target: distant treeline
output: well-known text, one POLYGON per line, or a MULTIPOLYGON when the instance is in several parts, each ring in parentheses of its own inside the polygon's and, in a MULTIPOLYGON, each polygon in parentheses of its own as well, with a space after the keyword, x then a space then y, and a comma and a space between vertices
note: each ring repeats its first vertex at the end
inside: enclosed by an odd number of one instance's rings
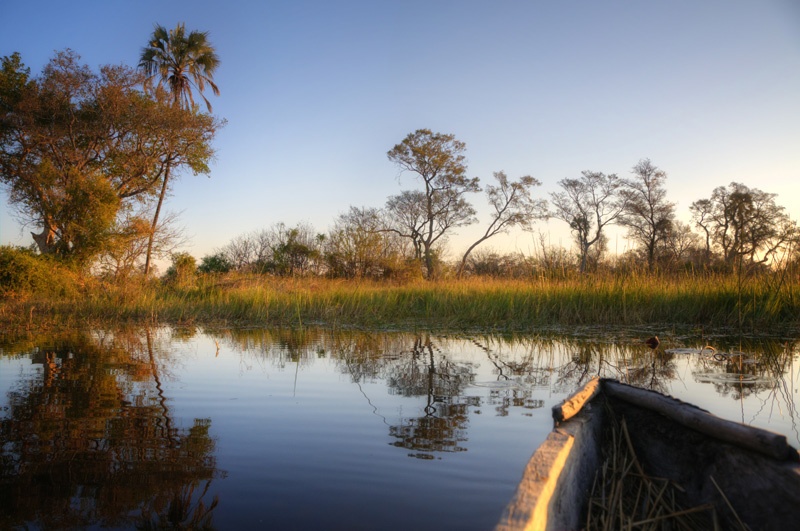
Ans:
POLYGON ((22 223, 37 227, 30 255, 14 259, 27 260, 38 254, 84 275, 111 280, 149 279, 154 258, 171 258, 170 279, 184 271, 207 273, 257 273, 285 277, 316 277, 381 280, 442 279, 480 275, 506 278, 563 277, 611 269, 669 273, 688 271, 719 271, 741 275, 780 270, 797 261, 798 228, 772 194, 734 182, 714 189, 710 197, 697 199, 690 205, 691 223, 680 222, 666 192, 667 173, 645 158, 635 163, 628 177, 587 170, 558 182, 560 189, 546 198, 534 196, 541 180, 527 175, 512 180, 502 171, 495 172, 488 183, 467 175, 466 145, 451 135, 422 129, 412 132, 386 153, 399 170, 411 174, 418 186, 390 196, 382 206, 349 207, 323 233, 304 223, 292 227, 282 223, 237 237, 201 260, 179 251, 186 242, 173 217, 161 212, 172 183, 181 172, 208 173, 215 133, 225 122, 212 116, 208 100, 205 113, 194 101, 191 88, 209 86, 219 93, 210 76, 219 61, 203 34, 189 33, 180 25, 172 30, 157 26, 137 68, 107 65, 94 72, 70 49, 56 54, 39 75, 33 77, 18 53, 3 57, 0 72, 0 181, 8 193, 10 205, 22 223), (532 255, 500 254, 486 249, 493 236, 515 230, 535 231, 536 223, 552 217, 568 224, 575 244, 571 250, 540 244, 532 255), (180 88, 170 83, 170 69, 187 57, 169 57, 172 42, 192 43, 206 68, 192 73, 180 88), (480 224, 481 234, 453 261, 446 240, 460 228, 480 224), (622 226, 633 249, 621 256, 607 256, 607 230, 610 225, 622 226), (489 206, 489 219, 478 220, 472 200, 481 192, 489 206))

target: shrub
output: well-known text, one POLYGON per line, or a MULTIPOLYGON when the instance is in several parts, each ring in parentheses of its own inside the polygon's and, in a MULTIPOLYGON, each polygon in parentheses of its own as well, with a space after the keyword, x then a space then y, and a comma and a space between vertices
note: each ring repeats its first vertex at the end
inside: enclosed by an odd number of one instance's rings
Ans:
POLYGON ((75 272, 61 264, 53 258, 41 256, 26 248, 7 246, 0 246, 0 296, 7 298, 23 298, 38 293, 52 295, 74 295, 77 290, 77 276, 75 272))
POLYGON ((203 257, 200 264, 197 269, 200 273, 228 273, 232 268, 232 264, 223 252, 219 252, 212 255, 208 255, 203 257))
POLYGON ((181 253, 176 253, 172 255, 172 264, 167 271, 165 275, 165 279, 166 283, 178 288, 188 288, 194 286, 197 274, 196 259, 188 253, 181 253))

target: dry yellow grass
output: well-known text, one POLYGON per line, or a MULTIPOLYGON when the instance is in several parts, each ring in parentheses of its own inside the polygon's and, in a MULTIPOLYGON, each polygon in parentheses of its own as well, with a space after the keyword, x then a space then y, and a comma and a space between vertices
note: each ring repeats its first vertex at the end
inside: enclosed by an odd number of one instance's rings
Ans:
POLYGON ((544 326, 677 324, 733 327, 741 329, 760 327, 796 328, 800 323, 800 282, 788 283, 768 275, 743 280, 729 275, 702 275, 664 276, 607 274, 557 279, 538 278, 529 280, 470 279, 397 283, 310 278, 290 279, 253 275, 230 275, 222 277, 202 277, 190 286, 171 287, 156 281, 148 284, 108 285, 90 282, 76 295, 32 295, 26 298, 0 301, 0 322, 17 327, 65 323, 205 323, 257 326, 297 326, 308 325, 410 328, 414 327, 525 331, 544 326))

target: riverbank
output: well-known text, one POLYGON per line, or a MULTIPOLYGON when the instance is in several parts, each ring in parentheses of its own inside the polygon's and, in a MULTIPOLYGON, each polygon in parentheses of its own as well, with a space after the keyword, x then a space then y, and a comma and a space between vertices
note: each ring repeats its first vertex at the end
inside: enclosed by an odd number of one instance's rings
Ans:
POLYGON ((643 275, 592 275, 563 279, 500 280, 488 279, 449 280, 430 282, 389 283, 317 279, 288 279, 259 275, 201 276, 181 286, 159 282, 116 285, 90 281, 75 290, 7 297, 0 301, 0 325, 7 329, 42 328, 106 323, 125 324, 199 324, 229 326, 322 326, 412 329, 420 327, 525 332, 541 327, 581 325, 618 326, 641 326, 664 324, 728 328, 757 332, 764 328, 793 330, 800 327, 800 281, 769 275, 746 279, 728 275, 649 276, 643 275))

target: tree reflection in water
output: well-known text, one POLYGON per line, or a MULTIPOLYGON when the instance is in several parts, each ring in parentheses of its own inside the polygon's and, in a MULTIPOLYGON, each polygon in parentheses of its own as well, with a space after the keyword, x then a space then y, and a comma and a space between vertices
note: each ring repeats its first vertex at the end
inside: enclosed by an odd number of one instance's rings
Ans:
MULTIPOLYGON (((218 330, 204 333, 199 337, 218 348, 216 355, 241 371, 291 371, 295 380, 312 368, 325 383, 329 369, 342 373, 336 384, 355 385, 380 424, 377 444, 406 464, 405 454, 420 459, 444 458, 471 449, 458 458, 476 456, 490 444, 478 429, 497 420, 473 415, 532 416, 549 431, 550 421, 545 409, 595 376, 609 377, 662 392, 690 390, 709 402, 722 396, 727 407, 733 399, 744 402, 745 422, 780 411, 797 434, 794 393, 798 354, 797 344, 763 340, 723 342, 718 338, 716 357, 694 351, 707 343, 691 336, 679 338, 660 333, 663 345, 692 348, 692 353, 678 353, 662 346, 654 350, 627 336, 501 336, 497 335, 364 332, 306 328, 297 330, 218 330)), ((184 328, 124 333, 74 333, 53 341, 30 338, 26 343, 0 344, 0 358, 30 360, 33 365, 2 381, 10 382, 0 416, 0 528, 82 528, 90 525, 147 529, 208 529, 227 515, 232 503, 220 505, 213 495, 223 474, 217 468, 210 419, 192 419, 188 424, 175 415, 169 384, 184 372, 187 353, 179 342, 192 339, 198 330, 184 328)), ((290 378, 274 389, 293 393, 290 378)), ((315 388, 314 404, 326 392, 315 388)))
POLYGON ((474 380, 473 368, 469 364, 453 362, 435 346, 429 334, 415 336, 411 348, 403 352, 403 356, 392 364, 387 375, 387 384, 390 391, 408 397, 425 396, 424 415, 417 417, 403 417, 398 425, 390 426, 389 434, 397 439, 393 445, 415 451, 410 456, 425 459, 435 458, 432 452, 459 452, 467 449, 460 444, 468 440, 467 433, 470 406, 480 406, 480 397, 463 395, 465 387, 474 380))
MULTIPOLYGON (((747 341, 736 344, 722 346, 727 350, 704 350, 694 360, 692 372, 694 379, 699 382, 711 385, 720 396, 729 397, 742 403, 749 397, 753 397, 760 401, 761 405, 759 413, 765 412, 771 417, 773 412, 790 419, 792 431, 795 435, 795 440, 800 441, 800 430, 798 426, 798 410, 794 399, 796 375, 792 371, 794 362, 798 357, 797 344, 793 342, 761 342, 757 344, 747 341)), ((743 408, 741 422, 752 422, 753 419, 745 418, 743 408)))
POLYGON ((696 381, 712 383, 717 394, 738 400, 753 393, 766 393, 777 409, 789 411, 794 423, 797 413, 786 375, 791 376, 792 363, 798 356, 795 345, 763 339, 741 340, 730 345, 717 337, 719 349, 751 351, 747 364, 727 358, 720 361, 696 354, 689 356, 669 352, 674 347, 689 347, 697 352, 710 340, 696 335, 674 336, 662 333, 662 345, 654 351, 643 342, 653 332, 618 331, 616 338, 605 331, 575 336, 560 335, 481 335, 469 334, 443 335, 378 332, 338 331, 305 328, 300 330, 231 330, 219 332, 217 338, 251 357, 253 352, 282 368, 296 360, 299 368, 321 356, 330 356, 363 392, 362 383, 384 380, 392 393, 407 397, 424 397, 421 415, 392 420, 379 413, 372 399, 365 396, 373 410, 389 425, 395 446, 411 449, 414 457, 431 458, 433 452, 464 451, 468 439, 469 415, 479 413, 485 405, 493 406, 496 415, 506 416, 514 407, 529 411, 545 406, 542 396, 569 394, 595 376, 613 378, 631 384, 669 394, 675 382, 683 378, 679 369, 688 365, 696 381), (475 381, 475 368, 482 360, 491 364, 493 381, 475 381), (466 362, 453 355, 454 351, 466 349, 469 344, 474 362, 466 362), (472 387, 489 387, 488 394, 475 392, 472 387))
MULTIPOLYGON (((202 528, 211 528, 211 513, 218 500, 202 501, 211 480, 217 475, 213 439, 209 436, 210 419, 195 419, 190 429, 175 429, 162 385, 164 359, 159 363, 158 356, 164 354, 163 341, 148 331, 125 335, 74 334, 49 342, 49 346, 15 353, 19 357, 28 357, 42 368, 18 382, 8 395, 8 410, 0 422, 0 528, 27 526, 50 528, 79 528, 91 525, 161 528, 186 523, 202 528), (204 484, 202 493, 194 493, 197 485, 204 484)), ((7 355, 15 348, 4 345, 3 352, 7 355)))

